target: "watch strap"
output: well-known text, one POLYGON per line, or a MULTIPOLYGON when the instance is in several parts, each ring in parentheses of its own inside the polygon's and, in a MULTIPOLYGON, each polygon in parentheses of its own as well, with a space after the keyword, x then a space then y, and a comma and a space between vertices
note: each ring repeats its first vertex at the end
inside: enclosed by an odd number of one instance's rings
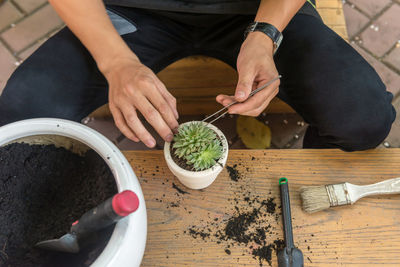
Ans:
POLYGON ((262 32, 272 39, 272 40, 274 44, 274 54, 282 42, 283 37, 282 33, 274 26, 268 23, 262 22, 252 22, 247 28, 245 32, 245 39, 250 32, 258 31, 262 32))

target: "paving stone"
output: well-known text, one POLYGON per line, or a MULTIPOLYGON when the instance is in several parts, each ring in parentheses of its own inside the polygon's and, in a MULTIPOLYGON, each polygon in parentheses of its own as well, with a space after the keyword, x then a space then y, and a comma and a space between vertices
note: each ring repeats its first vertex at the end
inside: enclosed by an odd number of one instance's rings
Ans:
POLYGON ((225 117, 220 119, 213 123, 215 126, 223 132, 228 141, 228 143, 234 143, 231 141, 235 139, 236 138, 237 138, 236 124, 237 118, 239 116, 235 115, 226 115, 225 117))
POLYGON ((47 2, 47 0, 14 0, 15 3, 22 9, 27 13, 29 13, 31 12, 43 4, 47 2))
POLYGON ((36 43, 29 47, 25 50, 19 54, 18 55, 19 58, 23 60, 27 59, 28 57, 42 45, 46 39, 42 39, 36 42, 36 43))
POLYGON ((369 21, 367 17, 357 10, 353 8, 347 3, 343 5, 343 10, 346 22, 347 29, 349 37, 350 38, 354 37, 354 35, 358 33, 369 21))
POLYGON ((6 84, 6 82, 1 80, 0 81, 0 95, 1 95, 4 88, 6 84))
POLYGON ((240 138, 237 138, 229 147, 229 149, 246 149, 246 147, 240 138))
POLYGON ((400 38, 400 5, 394 4, 387 10, 369 27, 361 34, 362 46, 370 51, 377 56, 380 57, 384 55, 400 38))
POLYGON ((147 148, 142 142, 137 143, 125 138, 116 145, 119 147, 121 147, 125 149, 131 148, 133 150, 146 150, 163 149, 165 141, 164 141, 149 123, 143 119, 141 119, 142 122, 144 126, 148 131, 154 138, 156 142, 156 147, 151 149, 147 148))
POLYGON ((99 132, 109 139, 111 142, 116 143, 118 142, 118 137, 122 134, 119 130, 115 125, 113 120, 111 119, 101 119, 89 118, 85 118, 83 121, 85 125, 99 132))
POLYGON ((348 2, 350 2, 356 6, 361 10, 367 14, 368 16, 372 17, 374 16, 383 10, 384 6, 385 7, 392 2, 389 0, 351 0, 348 2))
MULTIPOLYGON (((115 125, 113 119, 99 119, 91 118, 87 117, 81 121, 87 126, 97 131, 105 136, 112 142, 121 150, 153 150, 148 148, 141 142, 136 143, 125 137, 119 130, 115 125)), ((153 149, 163 149, 164 142, 154 130, 145 122, 144 123, 145 126, 154 137, 157 143, 157 147, 153 149)))
POLYGON ((291 144, 289 148, 292 149, 302 149, 303 147, 303 142, 305 134, 306 130, 305 132, 306 128, 305 130, 298 134, 298 138, 296 138, 289 144, 291 144))
POLYGON ((381 62, 376 59, 373 57, 367 52, 355 44, 352 44, 353 47, 369 62, 379 75, 383 81, 386 86, 388 91, 392 92, 395 96, 399 93, 400 89, 400 75, 397 74, 391 70, 381 62))
POLYGON ((391 148, 392 147, 400 148, 400 97, 399 97, 394 101, 393 105, 395 108, 397 112, 397 116, 395 121, 392 126, 392 128, 388 136, 385 140, 386 143, 387 141, 391 148))
POLYGON ((157 150, 157 148, 151 149, 147 147, 141 142, 139 142, 137 143, 126 138, 125 137, 122 141, 116 144, 119 149, 122 150, 157 150))
POLYGON ((400 39, 397 47, 387 55, 384 59, 385 62, 387 62, 397 69, 400 73, 400 39))
POLYGON ((1 61, 0 68, 0 95, 9 77, 12 73, 15 70, 16 66, 15 64, 16 60, 3 45, 3 44, 0 43, 0 63, 1 61))
POLYGON ((298 122, 304 122, 301 116, 297 114, 267 114, 261 119, 265 122, 266 120, 268 123, 267 125, 270 127, 272 136, 271 142, 275 148, 287 148, 291 147, 290 142, 293 140, 295 135, 301 133, 306 128, 305 124, 299 126, 298 122))
POLYGON ((11 2, 7 1, 2 4, 0 3, 0 31, 4 29, 17 20, 22 17, 23 17, 23 13, 22 15, 11 2))
POLYGON ((63 23, 56 13, 50 5, 46 5, 46 6, 40 9, 19 23, 14 27, 8 30, 1 34, 1 36, 13 50, 13 51, 17 52, 30 45, 50 32, 56 28, 60 27, 63 23))

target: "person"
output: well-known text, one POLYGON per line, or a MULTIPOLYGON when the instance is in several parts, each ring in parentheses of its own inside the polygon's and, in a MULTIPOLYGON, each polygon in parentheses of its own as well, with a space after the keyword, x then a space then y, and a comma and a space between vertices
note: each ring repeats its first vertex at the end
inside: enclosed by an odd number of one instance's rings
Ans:
POLYGON ((276 95, 295 109, 309 125, 305 135, 303 147, 308 148, 339 148, 347 151, 362 150, 377 147, 388 134, 395 117, 395 110, 391 104, 392 96, 372 67, 347 43, 324 24, 315 8, 315 2, 302 0, 213 0, 108 0, 105 4, 100 0, 49 0, 67 26, 48 40, 12 74, 0 98, 0 125, 23 119, 41 117, 53 117, 80 121, 98 107, 108 102, 116 125, 127 138, 154 148, 155 140, 139 118, 139 112, 165 141, 171 141, 178 126, 178 113, 176 107, 176 100, 155 74, 174 61, 190 55, 205 55, 220 59, 237 69, 239 78, 234 95, 218 95, 215 100, 225 106, 235 100, 241 101, 229 108, 229 113, 256 116, 262 112, 276 95), (249 99, 249 92, 276 77, 279 73, 283 77, 249 99))

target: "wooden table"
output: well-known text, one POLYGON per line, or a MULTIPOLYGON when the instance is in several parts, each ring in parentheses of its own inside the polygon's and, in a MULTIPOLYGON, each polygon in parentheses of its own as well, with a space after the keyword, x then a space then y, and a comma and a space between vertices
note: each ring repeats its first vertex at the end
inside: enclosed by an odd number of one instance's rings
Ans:
MULTIPOLYGON (((230 150, 227 166, 235 166, 241 176, 238 182, 233 181, 225 169, 211 186, 204 190, 196 191, 185 188, 172 174, 167 167, 161 151, 124 151, 140 181, 146 201, 148 216, 148 236, 145 254, 142 263, 146 266, 259 266, 259 261, 253 258, 249 245, 235 245, 228 248, 229 241, 220 241, 213 234, 225 227, 227 220, 236 214, 235 205, 241 211, 249 209, 249 203, 243 199, 246 195, 253 199, 258 195, 260 200, 274 197, 277 204, 277 212, 280 204, 278 177, 288 177, 290 189, 295 243, 303 252, 306 266, 362 266, 371 265, 400 266, 400 196, 396 195, 361 199, 355 205, 330 209, 310 215, 302 212, 298 190, 301 185, 321 185, 330 183, 351 182, 357 184, 368 184, 400 176, 400 149, 384 149, 361 152, 346 153, 338 150, 230 150), (200 236, 193 238, 188 231, 190 227, 212 233, 203 240, 200 236), (188 193, 180 193, 172 184, 188 193), (231 252, 230 256, 225 252, 226 248, 231 252)), ((271 226, 266 238, 267 244, 283 236, 280 214, 267 214, 261 227, 271 226)), ((272 266, 277 266, 275 252, 272 256, 272 266)), ((268 266, 267 261, 262 261, 263 266, 268 266)))

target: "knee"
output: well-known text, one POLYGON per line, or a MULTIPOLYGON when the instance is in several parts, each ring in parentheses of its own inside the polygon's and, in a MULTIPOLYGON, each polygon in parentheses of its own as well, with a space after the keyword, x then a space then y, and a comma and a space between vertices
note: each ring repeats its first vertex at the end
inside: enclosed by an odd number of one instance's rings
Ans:
POLYGON ((34 68, 29 67, 25 68, 22 64, 11 76, 6 85, 0 98, 0 122, 2 125, 25 119, 44 117, 55 117, 69 119, 73 119, 72 110, 67 110, 62 108, 61 97, 59 97, 55 94, 60 85, 45 72, 34 68))
POLYGON ((383 142, 389 133, 393 122, 396 116, 396 112, 389 99, 391 99, 391 93, 388 93, 388 101, 385 103, 375 103, 376 105, 365 106, 357 112, 345 118, 341 124, 337 127, 338 145, 343 149, 347 151, 354 151, 371 149, 376 147, 383 142))
POLYGON ((25 118, 21 115, 28 112, 28 105, 26 100, 31 99, 30 90, 27 90, 29 81, 29 75, 22 70, 22 71, 18 68, 11 76, 7 82, 0 97, 0 124, 2 125, 20 120, 25 118))

